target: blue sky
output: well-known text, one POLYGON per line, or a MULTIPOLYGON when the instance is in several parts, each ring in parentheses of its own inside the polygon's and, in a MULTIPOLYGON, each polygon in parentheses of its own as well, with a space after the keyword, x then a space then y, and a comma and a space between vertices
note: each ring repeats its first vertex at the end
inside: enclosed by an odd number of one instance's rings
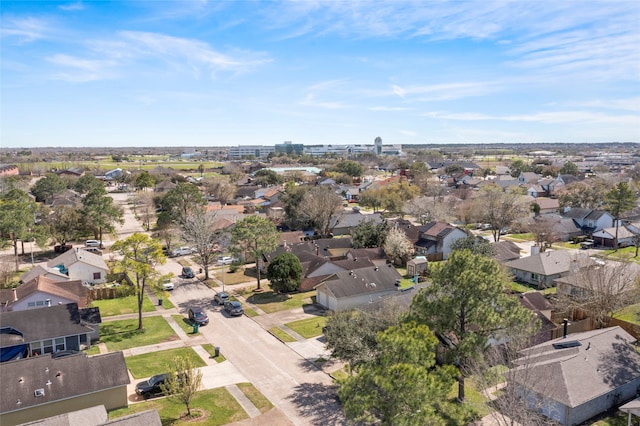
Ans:
POLYGON ((640 2, 634 1, 401 1, 298 1, 292 2, 236 1, 75 1, 1 1, 1 147, 92 146, 224 146, 254 144, 271 145, 285 141, 308 144, 372 143, 377 135, 387 144, 640 141, 640 2))

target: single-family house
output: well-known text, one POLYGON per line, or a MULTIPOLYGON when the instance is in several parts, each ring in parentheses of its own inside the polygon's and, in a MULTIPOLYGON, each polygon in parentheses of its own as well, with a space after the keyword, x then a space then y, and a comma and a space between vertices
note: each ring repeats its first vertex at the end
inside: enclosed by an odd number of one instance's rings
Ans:
POLYGON ((104 260, 102 256, 77 248, 74 250, 70 250, 49 261, 46 267, 58 269, 61 273, 66 275, 72 280, 76 280, 85 281, 91 284, 106 283, 106 278, 109 268, 104 260))
POLYGON ((587 267, 577 272, 560 278, 556 280, 557 294, 559 296, 589 297, 594 294, 600 293, 605 295, 618 294, 629 294, 628 300, 631 301, 635 298, 634 293, 640 274, 640 265, 632 262, 623 263, 617 262, 605 262, 600 260, 587 267))
POLYGON ((15 176, 19 175, 19 170, 17 166, 18 165, 10 164, 0 164, 0 177, 9 176, 15 176))
POLYGON ((494 249, 494 253, 493 258, 500 263, 505 263, 520 258, 520 247, 512 241, 502 240, 497 242, 492 242, 491 244, 494 249))
POLYGON ((56 171, 56 174, 61 175, 77 177, 85 176, 85 172, 83 168, 75 167, 65 169, 56 171))
POLYGON ((177 187, 177 184, 167 180, 164 180, 155 185, 154 191, 156 192, 163 193, 167 192, 177 187))
POLYGON ((79 280, 63 281, 57 281, 48 277, 41 275, 13 289, 0 289, 0 311, 5 312, 54 306, 55 305, 65 305, 69 303, 76 303, 79 308, 84 308, 90 300, 90 294, 88 289, 79 280))
POLYGON ((12 359, 40 355, 68 350, 79 350, 83 347, 90 346, 92 337, 96 331, 95 326, 88 325, 101 322, 98 308, 79 309, 76 303, 71 303, 66 305, 55 305, 46 308, 4 312, 0 312, 0 348, 1 354, 0 361, 4 362, 12 359))
POLYGON ((375 247, 371 248, 350 249, 345 255, 347 259, 369 259, 374 265, 381 266, 387 264, 387 256, 383 247, 375 247))
POLYGON ((315 287, 316 291, 316 302, 328 309, 335 311, 341 311, 377 301, 399 291, 399 284, 402 277, 390 264, 389 266, 375 266, 339 272, 329 277, 315 287))
POLYGON ((619 327, 613 327, 571 334, 533 346, 521 351, 521 357, 515 361, 516 366, 507 375, 509 383, 524 401, 527 407, 563 425, 579 425, 608 410, 635 397, 640 387, 640 355, 633 345, 636 339, 619 327))
POLYGON ((20 282, 23 283, 29 282, 38 277, 43 276, 54 281, 60 282, 65 281, 70 281, 69 276, 64 274, 58 269, 54 268, 50 268, 43 264, 39 264, 22 274, 20 278, 20 282))
POLYGON ((104 179, 108 181, 115 180, 121 177, 124 173, 123 169, 119 168, 115 168, 106 172, 104 175, 104 179))
POLYGON ((15 425, 103 404, 107 410, 111 410, 128 406, 127 386, 130 382, 128 372, 122 352, 112 352, 89 357, 84 352, 61 357, 49 354, 6 362, 0 364, 0 374, 3 384, 0 388, 0 424, 15 425))
POLYGON ((429 261, 440 260, 446 260, 448 256, 452 251, 451 246, 457 240, 468 236, 467 232, 462 229, 443 222, 433 221, 419 228, 419 239, 414 245, 416 255, 426 256, 429 261))
POLYGON ((538 205, 539 209, 538 215, 554 214, 558 214, 560 207, 558 199, 549 198, 545 197, 539 197, 534 200, 532 204, 534 203, 538 205))
POLYGON ((581 181, 579 177, 573 175, 567 174, 559 174, 554 181, 550 185, 550 194, 554 194, 560 189, 570 184, 581 181))
POLYGON ((378 225, 384 221, 380 213, 367 214, 365 215, 359 212, 350 211, 340 215, 332 221, 332 232, 334 236, 346 235, 350 235, 353 228, 365 221, 378 225))
POLYGON ((547 250, 547 251, 511 261, 505 264, 514 276, 517 281, 536 286, 538 288, 554 287, 556 279, 563 277, 575 272, 581 267, 585 267, 593 263, 588 257, 586 253, 572 253, 566 250, 547 250))
POLYGON ((612 248, 616 248, 616 241, 618 247, 626 247, 635 245, 635 241, 639 234, 635 233, 633 227, 625 226, 618 226, 616 231, 616 227, 609 227, 593 232, 592 237, 595 246, 599 246, 612 248))
POLYGON ((536 173, 532 172, 521 172, 517 179, 519 183, 519 184, 524 185, 537 184, 541 177, 541 176, 536 173))
POLYGON ((614 219, 609 213, 602 210, 598 210, 579 208, 570 208, 563 213, 563 217, 572 219, 576 224, 585 234, 590 235, 595 232, 605 228, 611 228, 614 224, 614 219))

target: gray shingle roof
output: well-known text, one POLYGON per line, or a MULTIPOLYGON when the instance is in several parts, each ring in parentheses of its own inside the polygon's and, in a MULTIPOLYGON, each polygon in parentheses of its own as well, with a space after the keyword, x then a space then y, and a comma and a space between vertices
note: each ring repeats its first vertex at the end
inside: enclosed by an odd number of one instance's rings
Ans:
POLYGON ((585 253, 572 253, 566 250, 557 250, 553 251, 547 251, 534 255, 514 260, 506 264, 507 267, 530 272, 545 276, 550 276, 566 272, 570 270, 572 261, 576 260, 580 260, 580 266, 586 266, 588 257, 585 253))
POLYGON ((130 383, 126 366, 122 352, 113 352, 108 354, 96 355, 90 357, 83 353, 53 359, 49 354, 45 355, 6 362, 0 364, 0 374, 3 384, 0 391, 0 412, 4 413, 88 394, 94 393, 113 388, 125 386, 130 383), (36 389, 44 389, 44 395, 37 397, 33 394, 36 389), (19 399, 21 405, 16 404, 19 399), (50 385, 45 384, 50 381, 50 385))
POLYGON ((85 250, 73 249, 75 250, 70 250, 51 260, 46 265, 51 268, 61 264, 68 268, 71 265, 77 262, 82 262, 100 269, 109 270, 108 266, 101 255, 95 254, 85 250))
POLYGON ((321 284, 326 286, 336 298, 348 297, 363 294, 374 294, 381 291, 385 291, 396 288, 395 285, 396 280, 401 279, 401 275, 392 267, 376 267, 362 268, 357 270, 340 272, 335 274, 321 284))
POLYGON ((523 357, 517 360, 518 368, 514 370, 514 380, 532 389, 536 392, 570 407, 577 407, 601 395, 608 393, 640 376, 640 355, 631 345, 635 340, 631 335, 619 327, 613 327, 572 334, 537 345, 522 351, 523 357), (563 349, 555 349, 552 344, 576 340, 582 345, 563 349))

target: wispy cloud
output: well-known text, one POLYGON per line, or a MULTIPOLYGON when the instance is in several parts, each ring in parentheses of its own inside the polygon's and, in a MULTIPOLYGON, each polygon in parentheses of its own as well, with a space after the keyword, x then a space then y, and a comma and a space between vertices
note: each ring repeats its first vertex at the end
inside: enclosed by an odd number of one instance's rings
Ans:
POLYGON ((408 130, 399 130, 398 132, 403 135, 413 137, 414 137, 418 134, 416 132, 408 130))
POLYGON ((368 108, 371 111, 381 111, 386 112, 403 111, 407 111, 411 110, 411 108, 403 107, 394 107, 380 106, 377 106, 368 108))
POLYGON ((70 3, 58 6, 60 10, 67 11, 75 11, 84 10, 84 6, 82 2, 83 1, 76 1, 78 2, 70 3))
POLYGON ((52 77, 53 79, 62 80, 70 82, 85 82, 115 78, 113 67, 117 64, 113 61, 107 60, 89 60, 66 55, 59 54, 47 58, 48 61, 65 69, 66 70, 57 72, 52 77))
POLYGON ((341 92, 347 82, 343 80, 326 80, 307 87, 304 91, 305 93, 303 99, 299 102, 300 105, 328 109, 342 109, 349 108, 351 106, 341 101, 322 100, 321 98, 327 97, 327 91, 329 96, 336 96, 336 93, 341 92))
POLYGON ((413 96, 420 101, 437 101, 458 99, 475 96, 480 96, 497 90, 495 84, 488 82, 465 82, 461 83, 452 83, 432 85, 418 85, 406 86, 392 85, 392 90, 394 94, 403 99, 413 96))
POLYGON ((595 108, 615 110, 623 110, 636 112, 640 112, 640 97, 633 97, 635 98, 620 99, 598 100, 593 100, 584 102, 574 103, 572 104, 577 106, 595 108))
POLYGON ((2 25, 0 31, 3 37, 12 37, 17 39, 19 43, 28 43, 40 39, 46 38, 50 32, 50 28, 47 22, 44 20, 32 17, 18 18, 3 16, 2 19, 2 25))
POLYGON ((621 124, 638 123, 638 117, 633 115, 611 115, 602 113, 583 111, 568 111, 544 112, 531 114, 509 115, 491 115, 479 113, 452 113, 444 111, 431 111, 424 114, 424 116, 439 119, 466 121, 502 121, 525 122, 536 122, 550 124, 575 123, 609 123, 613 124, 617 123, 621 124))

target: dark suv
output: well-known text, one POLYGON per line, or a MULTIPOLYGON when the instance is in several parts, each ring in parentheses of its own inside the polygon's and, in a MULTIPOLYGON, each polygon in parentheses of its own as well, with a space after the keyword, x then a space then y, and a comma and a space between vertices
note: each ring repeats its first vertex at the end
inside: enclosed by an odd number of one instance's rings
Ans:
POLYGON ((136 394, 142 396, 146 399, 150 398, 151 396, 163 394, 162 385, 169 376, 166 372, 165 374, 156 375, 152 377, 145 381, 141 382, 136 385, 136 394))
POLYGON ((226 301, 224 304, 224 310, 228 313, 233 316, 238 316, 243 315, 243 309, 240 303, 236 301, 226 301))
POLYGON ((182 270, 182 276, 185 278, 194 278, 195 276, 194 270, 190 267, 183 267, 182 270))
POLYGON ((192 324, 196 323, 201 326, 207 325, 209 323, 209 319, 207 315, 201 308, 197 307, 191 307, 188 311, 188 317, 192 324))

